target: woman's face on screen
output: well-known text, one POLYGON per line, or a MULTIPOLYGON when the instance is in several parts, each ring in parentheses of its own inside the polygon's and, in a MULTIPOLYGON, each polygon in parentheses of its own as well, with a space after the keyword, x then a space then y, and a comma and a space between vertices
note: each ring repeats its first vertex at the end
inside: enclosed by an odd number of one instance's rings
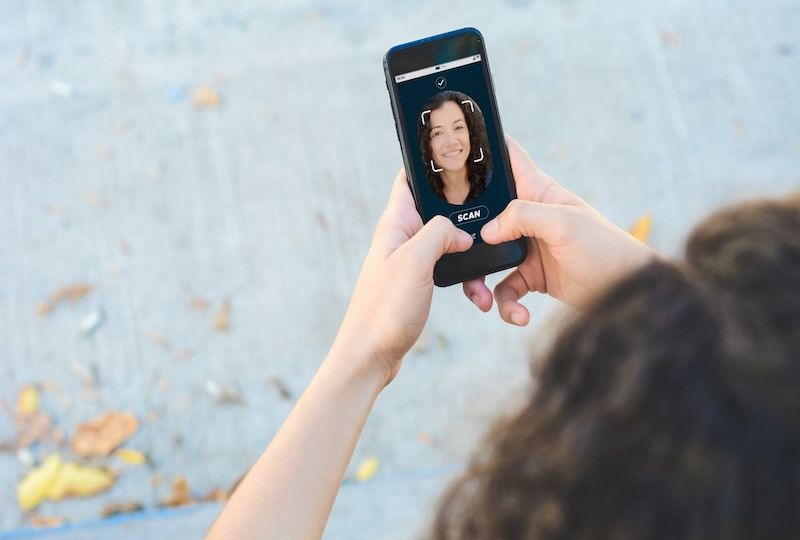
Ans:
POLYGON ((430 113, 430 144, 434 162, 439 167, 449 171, 459 171, 464 167, 471 150, 469 132, 462 108, 453 101, 448 101, 430 113))

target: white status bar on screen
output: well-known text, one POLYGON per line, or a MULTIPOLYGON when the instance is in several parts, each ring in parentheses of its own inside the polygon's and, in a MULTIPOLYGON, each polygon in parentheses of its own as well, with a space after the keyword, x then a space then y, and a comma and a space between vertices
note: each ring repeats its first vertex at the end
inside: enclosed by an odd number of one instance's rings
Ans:
POLYGON ((396 83, 404 82, 409 80, 444 71, 472 63, 477 62, 481 60, 481 55, 478 54, 433 66, 398 75, 395 78, 396 83))

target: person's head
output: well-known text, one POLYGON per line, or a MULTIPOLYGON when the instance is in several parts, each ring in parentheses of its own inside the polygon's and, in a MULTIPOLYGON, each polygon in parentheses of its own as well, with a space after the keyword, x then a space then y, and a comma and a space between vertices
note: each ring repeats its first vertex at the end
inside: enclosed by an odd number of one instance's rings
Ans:
POLYGON ((683 263, 654 262, 629 276, 601 295, 586 312, 566 327, 538 369, 536 385, 522 410, 495 425, 482 451, 444 496, 434 527, 433 539, 698 539, 800 538, 800 349, 800 199, 799 195, 782 201, 752 203, 719 212, 695 229, 688 242, 683 263))
POLYGON ((444 91, 433 96, 423 107, 417 122, 418 140, 427 178, 431 187, 436 194, 444 198, 444 185, 441 175, 444 171, 455 175, 463 173, 466 181, 469 185, 469 199, 475 198, 485 191, 488 171, 491 171, 491 156, 484 119, 480 107, 470 97, 463 93, 455 91, 444 91))

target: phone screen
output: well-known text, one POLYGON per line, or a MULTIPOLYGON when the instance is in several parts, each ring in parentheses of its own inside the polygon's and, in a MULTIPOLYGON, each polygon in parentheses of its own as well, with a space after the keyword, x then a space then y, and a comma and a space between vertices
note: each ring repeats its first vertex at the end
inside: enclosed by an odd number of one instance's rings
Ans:
POLYGON ((516 266, 525 258, 527 251, 525 238, 490 246, 479 235, 482 226, 505 209, 516 193, 496 103, 482 36, 475 28, 465 28, 396 46, 389 50, 384 59, 385 75, 405 166, 418 210, 425 223, 436 215, 447 216, 456 226, 473 235, 474 243, 466 252, 445 254, 434 267, 434 282, 440 286, 446 286, 516 266))
POLYGON ((402 123, 415 184, 416 195, 425 221, 438 214, 447 216, 457 226, 472 234, 476 241, 482 241, 478 233, 483 224, 504 209, 512 197, 500 142, 499 126, 487 82, 488 72, 482 53, 463 57, 393 76, 402 123))

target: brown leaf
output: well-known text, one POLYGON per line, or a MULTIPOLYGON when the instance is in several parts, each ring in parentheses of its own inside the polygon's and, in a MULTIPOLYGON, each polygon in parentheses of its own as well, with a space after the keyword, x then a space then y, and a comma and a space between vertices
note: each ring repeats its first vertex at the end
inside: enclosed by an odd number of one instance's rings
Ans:
POLYGON ((85 283, 76 283, 64 287, 58 290, 46 301, 39 304, 37 311, 39 315, 49 315, 59 305, 68 300, 70 304, 74 304, 79 300, 91 292, 92 286, 85 283))
POLYGON ((58 527, 63 525, 67 523, 66 518, 62 516, 44 516, 37 514, 35 514, 30 517, 30 522, 33 527, 39 528, 58 527))
POLYGON ((194 352, 191 348, 186 348, 175 351, 174 356, 173 354, 174 359, 180 361, 188 359, 193 356, 194 352))
POLYGON ((286 400, 290 400, 293 398, 292 394, 282 380, 276 377, 269 377, 268 381, 278 392, 282 398, 286 400))
POLYGON ((159 331, 153 331, 150 333, 150 337, 154 344, 161 348, 167 349, 168 343, 164 337, 159 331))
POLYGON ((108 518, 119 514, 132 513, 141 511, 145 508, 141 503, 133 501, 124 502, 110 503, 104 506, 101 511, 101 516, 104 518, 108 518))
POLYGON ((98 144, 95 148, 96 153, 99 158, 103 159, 107 159, 113 155, 113 150, 106 145, 102 144, 98 144))
POLYGON ((665 31, 661 35, 661 39, 664 44, 673 46, 680 45, 681 41, 680 36, 674 33, 665 31))
POLYGON ((427 446, 434 446, 435 442, 434 438, 426 432, 417 432, 417 438, 419 442, 427 446))
POLYGON ((193 103, 196 109, 217 107, 220 103, 220 97, 214 89, 207 85, 202 85, 196 89, 193 95, 193 103))
POLYGON ((83 457, 97 456, 102 457, 107 456, 124 441, 136 432, 138 428, 138 421, 134 415, 130 413, 115 411, 108 411, 102 415, 79 425, 71 438, 70 445, 73 451, 83 457))
POLYGON ((191 302, 191 309, 198 311, 206 310, 209 306, 209 302, 205 299, 201 297, 195 297, 191 302))
POLYGON ((21 416, 17 418, 17 429, 18 433, 17 448, 26 448, 35 443, 43 441, 49 437, 53 440, 53 422, 50 416, 42 412, 38 412, 32 415, 21 416))
POLYGON ((221 488, 217 487, 211 490, 205 495, 200 500, 204 502, 217 501, 223 501, 227 500, 228 496, 228 492, 221 488))
POLYGON ((188 482, 184 476, 178 476, 173 480, 172 492, 162 503, 163 506, 172 507, 183 506, 196 503, 190 494, 188 482))
POLYGON ((225 300, 222 305, 219 311, 215 315, 213 321, 213 328, 218 331, 227 331, 230 326, 230 308, 229 301, 225 300))

